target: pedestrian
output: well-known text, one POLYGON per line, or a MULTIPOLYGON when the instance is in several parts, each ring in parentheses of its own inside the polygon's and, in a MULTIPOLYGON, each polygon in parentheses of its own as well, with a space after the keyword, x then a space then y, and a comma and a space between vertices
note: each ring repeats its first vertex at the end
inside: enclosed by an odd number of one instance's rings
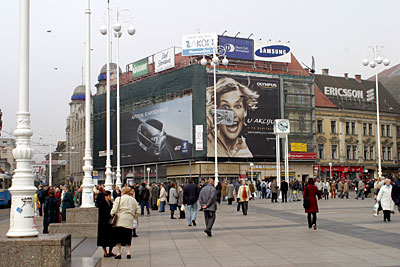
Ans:
POLYGON ((139 195, 141 210, 141 214, 143 217, 144 213, 144 206, 145 208, 146 206, 147 216, 150 216, 149 202, 150 198, 150 192, 148 188, 146 187, 146 183, 142 183, 139 188, 139 195))
POLYGON ((66 209, 73 208, 75 207, 71 191, 70 190, 68 185, 65 185, 63 189, 64 193, 64 196, 62 200, 62 221, 66 221, 66 209))
POLYGON ((250 192, 250 199, 253 199, 254 197, 254 195, 256 191, 256 189, 252 181, 251 180, 249 185, 248 185, 250 192))
POLYGON ((273 203, 274 201, 277 202, 278 190, 279 188, 277 184, 276 180, 275 178, 271 184, 271 191, 272 195, 271 202, 273 203))
POLYGON ((268 181, 267 186, 267 190, 266 194, 267 192, 266 198, 272 198, 272 193, 271 186, 272 182, 270 181, 268 181))
POLYGON ((395 178, 394 184, 392 188, 392 199, 394 202, 398 207, 398 211, 400 212, 400 176, 399 174, 396 180, 395 178))
POLYGON ((391 221, 391 212, 394 211, 395 202, 392 200, 392 189, 391 180, 386 178, 385 183, 382 187, 381 187, 379 192, 377 198, 378 203, 381 205, 383 211, 384 217, 384 222, 389 221, 391 221))
POLYGON ((341 179, 338 184, 338 198, 343 198, 343 183, 341 179))
POLYGON ((222 201, 226 201, 227 199, 226 189, 228 184, 228 183, 226 180, 223 184, 222 182, 222 188, 221 192, 222 196, 222 201))
MULTIPOLYGON (((135 219, 134 221, 134 225, 132 231, 132 237, 138 237, 136 230, 136 229, 138 225, 138 218, 136 218, 136 226, 135 223, 135 219)), ((130 192, 129 195, 134 198, 135 198, 136 202, 139 203, 136 198, 135 195, 135 191, 134 186, 129 186, 127 185, 125 186, 130 188, 130 192)))
POLYGON ((268 198, 267 197, 267 184, 265 180, 263 180, 261 184, 262 199, 268 198))
POLYGON ((95 199, 95 205, 97 208, 100 207, 102 201, 104 201, 103 188, 102 186, 99 186, 97 195, 95 199))
POLYGON ((364 200, 364 186, 365 186, 363 181, 361 178, 358 183, 358 186, 357 191, 358 189, 357 196, 354 198, 357 199, 360 197, 362 197, 362 200, 364 200))
POLYGON ((136 199, 130 196, 130 190, 127 186, 121 189, 121 196, 116 199, 110 213, 113 217, 117 212, 117 218, 116 223, 114 229, 114 235, 115 241, 117 248, 117 253, 114 259, 121 259, 121 246, 126 246, 126 251, 127 259, 131 259, 131 251, 130 251, 132 236, 132 231, 134 222, 138 217, 141 211, 136 199))
POLYGON ((234 198, 234 189, 232 181, 231 180, 227 186, 226 191, 226 192, 228 199, 228 205, 232 205, 232 202, 234 198))
POLYGON ((58 222, 58 217, 59 207, 57 204, 57 200, 54 193, 53 189, 49 189, 47 194, 48 196, 45 201, 43 207, 44 212, 43 225, 43 234, 48 234, 48 228, 49 224, 58 222))
POLYGON ((248 207, 248 202, 250 198, 251 194, 251 192, 248 185, 247 187, 247 185, 245 179, 244 181, 243 179, 242 184, 239 188, 238 193, 238 198, 240 199, 240 203, 242 207, 242 211, 245 216, 247 215, 248 207))
POLYGON ((236 182, 235 189, 235 194, 237 202, 237 212, 241 211, 240 210, 241 205, 240 202, 240 198, 238 196, 239 187, 240 187, 242 183, 241 179, 237 184, 236 182))
POLYGON ((168 202, 170 207, 171 217, 169 218, 173 219, 177 219, 174 216, 174 211, 176 210, 177 206, 177 201, 178 195, 175 187, 175 183, 171 183, 170 188, 168 202))
POLYGON ((112 209, 113 205, 111 199, 111 191, 104 191, 103 196, 104 194, 104 200, 101 205, 98 209, 98 223, 97 242, 97 246, 102 247, 103 251, 104 257, 112 257, 116 255, 111 251, 115 245, 113 226, 109 223, 112 217, 111 217, 110 213, 112 209), (108 252, 106 251, 108 246, 108 252))
POLYGON ((261 197, 261 184, 260 180, 257 180, 256 183, 257 197, 257 199, 260 199, 261 197))
POLYGON ((300 196, 299 198, 300 193, 299 193, 302 187, 301 183, 296 179, 295 180, 293 186, 293 195, 296 201, 300 201, 300 196))
POLYGON ((285 202, 287 202, 287 196, 288 188, 288 184, 283 177, 281 184, 282 201, 282 203, 285 202))
MULTIPOLYGON (((324 187, 323 182, 319 179, 317 179, 317 183, 316 181, 315 185, 318 189, 318 190, 322 196, 323 193, 324 195, 324 187)), ((325 180, 326 182, 326 179, 325 180)))
POLYGON ((167 200, 167 193, 165 189, 163 184, 160 184, 160 208, 159 212, 165 212, 165 207, 167 200))
POLYGON ((82 191, 83 189, 81 185, 75 192, 73 199, 76 207, 80 207, 82 202, 82 191))
MULTIPOLYGON (((325 179, 324 178, 324 182, 322 184, 323 191, 323 195, 325 200, 329 200, 330 186, 329 182, 325 179)), ((318 189, 318 186, 317 187, 318 189)))
POLYGON ((39 185, 39 190, 37 192, 38 199, 40 204, 39 205, 39 216, 43 216, 43 207, 45 200, 46 196, 45 198, 45 192, 44 187, 41 183, 41 185, 39 185))
POLYGON ((343 197, 342 197, 343 199, 345 195, 346 199, 350 198, 349 197, 349 184, 347 180, 346 180, 343 186, 343 197))
POLYGON ((214 224, 216 217, 216 212, 217 208, 216 201, 216 194, 217 194, 216 190, 214 186, 214 181, 213 179, 209 179, 207 185, 203 186, 202 190, 200 191, 199 198, 199 202, 201 206, 203 209, 206 227, 204 231, 207 235, 207 236, 211 237, 212 235, 212 228, 214 224))
POLYGON ((158 187, 154 182, 151 187, 151 206, 152 210, 158 210, 157 202, 159 198, 159 189, 158 187))
POLYGON ((178 193, 177 208, 178 208, 180 212, 180 216, 179 219, 185 219, 185 208, 183 204, 183 190, 182 186, 178 186, 178 193))
POLYGON ((303 195, 303 199, 305 202, 307 198, 309 202, 309 206, 305 208, 305 213, 307 213, 308 225, 309 228, 314 228, 315 231, 317 228, 317 213, 319 212, 318 207, 317 196, 319 200, 320 199, 322 198, 321 194, 317 187, 314 185, 314 181, 313 177, 308 179, 308 184, 304 189, 303 195))
POLYGON ((119 187, 120 186, 115 186, 115 188, 112 193, 113 199, 116 199, 121 196, 121 191, 119 187))
POLYGON ((220 205, 221 202, 222 188, 221 182, 220 182, 216 185, 215 189, 216 187, 217 193, 217 201, 220 205))
POLYGON ((188 184, 183 188, 183 203, 185 206, 186 214, 187 216, 188 226, 196 226, 196 221, 198 206, 197 202, 199 197, 200 188, 196 185, 194 184, 192 179, 190 179, 188 184), (193 210, 193 214, 192 216, 192 212, 193 210))
POLYGON ((331 190, 331 197, 335 199, 336 197, 336 193, 337 187, 336 189, 337 184, 335 180, 332 182, 331 188, 330 186, 331 190))

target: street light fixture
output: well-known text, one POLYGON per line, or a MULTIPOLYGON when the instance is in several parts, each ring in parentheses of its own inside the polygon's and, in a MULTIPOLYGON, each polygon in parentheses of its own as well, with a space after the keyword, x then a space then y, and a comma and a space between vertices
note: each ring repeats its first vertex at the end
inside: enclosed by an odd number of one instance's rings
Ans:
POLYGON ((251 175, 251 180, 253 183, 253 169, 254 163, 252 162, 250 163, 251 175))
POLYGON ((151 168, 150 167, 147 167, 146 171, 147 169, 147 175, 148 173, 147 177, 148 175, 148 182, 147 183, 149 186, 150 182, 150 174, 151 168))
MULTIPOLYGON (((220 57, 223 57, 222 62, 223 65, 226 66, 230 63, 229 62, 225 55, 226 54, 226 50, 224 46, 214 46, 213 49, 212 59, 210 63, 210 64, 213 68, 214 80, 214 150, 215 156, 214 154, 215 160, 215 186, 217 185, 219 181, 218 176, 218 152, 217 143, 218 139, 217 122, 217 108, 216 85, 216 67, 220 62, 220 57)), ((202 66, 206 66, 208 62, 206 58, 204 57, 208 55, 204 52, 203 57, 200 62, 202 66)))
POLYGON ((373 55, 369 58, 370 59, 366 58, 362 61, 363 66, 368 66, 368 65, 372 68, 375 68, 375 72, 376 82, 376 98, 377 120, 377 141, 378 163, 378 177, 382 177, 381 158, 381 152, 380 133, 380 129, 379 108, 379 99, 378 74, 378 70, 377 66, 383 63, 383 65, 387 66, 391 63, 390 62, 387 58, 383 59, 381 50, 383 49, 383 46, 375 45, 377 46, 369 46, 370 49, 372 49, 373 55))
POLYGON ((330 176, 329 174, 330 179, 329 179, 331 182, 332 178, 332 164, 333 166, 332 162, 329 162, 330 172, 330 176))
MULTIPOLYGON (((113 27, 114 33, 115 38, 117 38, 117 94, 116 98, 117 106, 117 158, 116 181, 116 185, 122 188, 120 160, 121 153, 120 152, 120 77, 119 68, 120 70, 119 63, 119 40, 122 35, 122 26, 120 22, 120 16, 124 14, 128 14, 129 22, 131 19, 130 11, 125 9, 125 10, 117 11, 117 20, 113 27)), ((131 24, 127 29, 128 35, 134 35, 136 31, 131 24)))

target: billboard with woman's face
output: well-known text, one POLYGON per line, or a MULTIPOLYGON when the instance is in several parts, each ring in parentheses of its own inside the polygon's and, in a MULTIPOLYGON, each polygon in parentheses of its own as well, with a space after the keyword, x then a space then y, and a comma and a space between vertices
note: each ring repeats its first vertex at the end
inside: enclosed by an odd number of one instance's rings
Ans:
MULTIPOLYGON (((218 157, 239 158, 275 158, 275 136, 273 133, 273 123, 275 119, 280 118, 280 88, 278 79, 273 79, 260 77, 246 76, 217 75, 216 93, 217 103, 217 143, 218 157)), ((207 157, 214 157, 215 152, 214 101, 214 91, 213 76, 211 73, 208 78, 208 86, 206 90, 207 146, 207 157)))

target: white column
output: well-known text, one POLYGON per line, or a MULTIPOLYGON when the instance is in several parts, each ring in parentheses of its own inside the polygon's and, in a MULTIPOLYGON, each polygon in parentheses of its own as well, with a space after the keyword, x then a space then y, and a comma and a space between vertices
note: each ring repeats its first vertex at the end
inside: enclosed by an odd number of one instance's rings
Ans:
MULTIPOLYGON (((214 140, 215 160, 215 186, 217 186, 219 181, 218 176, 218 146, 217 148, 218 136, 217 117, 217 106, 216 87, 216 63, 213 64, 214 86, 214 121, 215 135, 214 140)), ((214 46, 213 60, 216 55, 216 49, 214 46)))
POLYGON ((286 135, 285 138, 285 180, 289 185, 289 171, 288 173, 289 169, 288 156, 288 135, 286 135))
POLYGON ((106 45, 107 52, 106 83, 107 83, 106 88, 106 164, 105 169, 106 167, 105 176, 106 174, 105 183, 105 190, 112 191, 112 179, 111 177, 112 173, 111 169, 110 148, 110 5, 109 0, 107 2, 107 47, 106 45))
POLYGON ((378 177, 382 177, 381 158, 381 150, 380 131, 380 125, 379 106, 379 97, 378 78, 378 67, 376 67, 376 74, 375 72, 376 80, 376 98, 377 116, 377 146, 378 164, 378 177))
POLYGON ((30 138, 33 134, 30 125, 29 100, 29 49, 30 29, 29 25, 30 15, 30 0, 20 0, 19 27, 19 108, 17 115, 17 127, 13 134, 16 136, 16 147, 13 151, 13 155, 16 161, 16 168, 12 180, 12 187, 9 189, 12 196, 12 201, 10 213, 10 227, 6 237, 37 237, 39 233, 36 228, 33 204, 34 195, 37 189, 34 185, 34 177, 32 173, 31 161, 33 157, 33 149, 30 148, 30 138))
POLYGON ((90 17, 91 13, 90 6, 90 0, 87 0, 87 7, 85 11, 86 35, 86 61, 85 94, 85 152, 83 160, 84 160, 84 167, 83 165, 84 176, 82 184, 82 208, 94 207, 93 190, 93 186, 92 173, 93 169, 92 162, 91 137, 91 92, 90 87, 91 83, 90 74, 91 68, 90 53, 91 39, 91 35, 90 28, 91 30, 90 17))
POLYGON ((116 96, 117 106, 117 159, 116 180, 116 184, 121 190, 122 184, 121 178, 120 161, 120 82, 119 63, 119 48, 120 32, 116 32, 117 44, 117 98, 116 96))
POLYGON ((281 176, 280 163, 280 139, 279 135, 276 135, 276 162, 277 178, 277 183, 279 187, 280 185, 281 176))
POLYGON ((49 152, 49 167, 48 180, 49 178, 48 182, 49 186, 52 186, 52 135, 50 135, 50 139, 49 152))

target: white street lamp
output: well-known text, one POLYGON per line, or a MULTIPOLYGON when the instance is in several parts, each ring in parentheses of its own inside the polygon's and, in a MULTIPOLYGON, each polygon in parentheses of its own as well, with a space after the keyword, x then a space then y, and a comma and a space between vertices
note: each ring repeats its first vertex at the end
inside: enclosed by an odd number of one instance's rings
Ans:
POLYGON ((332 164, 333 166, 332 162, 329 162, 330 171, 329 180, 332 181, 332 164))
MULTIPOLYGON (((218 139, 217 120, 217 107, 216 86, 216 67, 219 63, 220 61, 219 57, 223 57, 222 63, 225 67, 226 66, 230 63, 229 62, 225 55, 226 54, 226 50, 224 46, 217 46, 219 47, 214 46, 213 50, 212 59, 210 63, 210 64, 213 68, 214 80, 214 150, 215 156, 214 154, 215 160, 215 186, 217 185, 219 181, 218 176, 218 152, 217 143, 218 139)), ((204 57, 208 54, 204 53, 203 57, 200 61, 201 65, 206 66, 208 62, 206 58, 204 57)))
MULTIPOLYGON (((90 4, 90 0, 87 0, 87 7, 85 11, 86 38, 86 45, 85 49, 86 53, 86 58, 85 62, 86 66, 85 95, 85 153, 83 159, 85 163, 83 167, 84 175, 82 183, 82 201, 81 208, 87 208, 94 207, 93 188, 93 184, 92 173, 93 169, 92 162, 91 137, 91 92, 90 88, 91 82, 90 76, 91 68, 91 60, 90 56, 91 50, 91 36, 90 17, 91 13, 90 4)), ((74 151, 74 146, 70 148, 74 151)))
MULTIPOLYGON (((379 85, 378 78, 378 68, 375 69, 376 83, 376 98, 377 120, 377 127, 376 125, 377 133, 377 141, 378 163, 378 177, 382 177, 381 158, 381 152, 380 133, 380 129, 379 108, 379 90, 378 83, 379 85)), ((382 63, 386 66, 387 66, 391 63, 390 62, 387 58, 383 59, 381 55, 381 51, 384 47, 377 45, 375 47, 373 46, 368 47, 371 48, 373 52, 373 54, 371 58, 370 59, 366 58, 362 61, 363 66, 368 66, 368 65, 372 68, 374 68, 382 63)))
POLYGON ((252 162, 250 163, 251 175, 251 181, 254 182, 253 179, 253 169, 254 163, 252 162))
MULTIPOLYGON (((127 14, 125 21, 130 23, 131 18, 130 11, 125 9, 125 10, 117 11, 117 20, 113 27, 114 33, 115 38, 117 38, 117 93, 116 99, 117 109, 117 146, 117 158, 116 181, 116 185, 122 188, 120 158, 121 153, 120 152, 120 75, 119 71, 120 67, 119 66, 119 40, 122 35, 122 26, 120 22, 120 15, 127 14)), ((127 31, 129 35, 133 35, 136 31, 131 24, 127 31)))
POLYGON ((30 125, 29 98, 29 59, 30 13, 30 0, 20 0, 19 15, 19 96, 18 100, 19 102, 17 115, 17 126, 13 134, 16 136, 16 147, 12 152, 17 165, 12 180, 12 186, 10 190, 12 197, 10 213, 10 227, 7 233, 7 237, 12 238, 19 237, 35 237, 39 235, 37 228, 36 230, 34 211, 33 207, 34 203, 34 195, 37 189, 34 185, 34 177, 32 173, 32 167, 31 163, 34 153, 32 148, 30 148, 30 139, 33 134, 30 125))
POLYGON ((150 167, 147 167, 146 171, 147 169, 147 175, 148 173, 147 178, 148 176, 148 182, 147 183, 149 186, 150 182, 150 174, 151 168, 150 167))

